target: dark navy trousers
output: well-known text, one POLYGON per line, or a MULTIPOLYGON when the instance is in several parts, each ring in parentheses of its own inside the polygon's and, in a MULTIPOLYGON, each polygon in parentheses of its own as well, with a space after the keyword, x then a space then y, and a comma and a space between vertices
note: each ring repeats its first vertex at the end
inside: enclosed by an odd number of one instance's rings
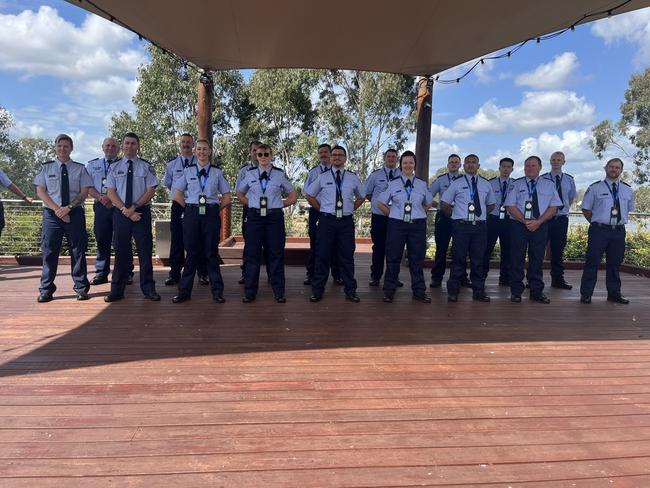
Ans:
POLYGON ((543 223, 535 232, 529 231, 525 225, 513 219, 510 220, 511 246, 511 273, 510 278, 511 294, 521 296, 525 288, 523 283, 526 254, 528 254, 528 267, 526 275, 530 286, 530 295, 534 297, 542 295, 544 290, 543 271, 543 262, 548 233, 548 222, 543 223))
POLYGON ((423 266, 426 250, 426 219, 415 219, 411 224, 398 219, 387 218, 386 261, 386 273, 384 279, 383 291, 386 296, 393 296, 397 287, 401 262, 405 246, 407 251, 412 291, 414 295, 421 296, 425 294, 426 286, 424 277, 423 266))
MULTIPOLYGON (((110 268, 111 250, 113 242, 113 213, 116 211, 114 207, 107 208, 99 202, 95 202, 93 206, 94 214, 94 229, 97 251, 95 265, 95 275, 99 278, 107 278, 110 273, 110 268)), ((130 272, 131 276, 133 273, 133 264, 131 255, 130 272)))
POLYGON ((497 240, 499 241, 500 251, 500 272, 499 281, 503 283, 509 283, 510 279, 510 223, 510 218, 501 219, 497 216, 490 214, 487 219, 487 244, 483 266, 485 279, 489 272, 490 259, 496 245, 497 240))
MULTIPOLYGON (((307 276, 313 279, 315 272, 316 252, 317 232, 320 215, 320 211, 310 208, 308 218, 308 233, 310 240, 310 249, 307 267, 307 276)), ((332 275, 334 279, 339 279, 341 275, 339 270, 338 261, 338 252, 334 246, 331 251, 331 259, 330 264, 332 275)))
POLYGON ((450 276, 447 282, 448 295, 458 295, 462 281, 466 273, 466 264, 468 255, 470 260, 470 279, 472 283, 473 292, 475 295, 484 293, 485 284, 484 261, 485 251, 487 244, 487 225, 485 221, 477 221, 473 224, 462 221, 452 221, 452 233, 453 237, 452 260, 450 276))
POLYGON ((371 237, 373 245, 372 248, 371 275, 371 280, 380 280, 384 272, 384 265, 387 258, 387 237, 389 218, 384 215, 379 215, 373 213, 371 217, 371 237))
POLYGON ((74 292, 87 292, 89 288, 89 282, 87 278, 86 252, 87 246, 87 233, 85 223, 85 213, 83 207, 75 207, 69 212, 70 223, 65 223, 55 215, 54 211, 43 207, 43 216, 41 238, 41 248, 43 260, 43 265, 39 291, 53 293, 56 288, 54 282, 56 277, 59 257, 61 251, 64 235, 68 242, 71 260, 71 274, 74 284, 74 292))
MULTIPOLYGON (((170 233, 171 241, 170 246, 169 261, 170 267, 169 276, 179 282, 181 276, 182 270, 185 264, 185 252, 183 222, 184 208, 175 201, 172 201, 170 223, 170 233)), ((197 265, 197 269, 200 276, 204 276, 207 274, 205 257, 201 251, 197 265)))
POLYGON ((134 222, 117 210, 113 213, 113 220, 115 255, 114 269, 111 284, 111 295, 123 296, 132 261, 132 239, 134 239, 139 260, 140 287, 144 295, 150 295, 155 293, 155 282, 153 276, 152 253, 153 247, 151 212, 149 205, 135 209, 137 213, 141 213, 141 220, 134 222))
POLYGON ((609 297, 617 297, 621 295, 621 283, 619 270, 624 258, 626 231, 623 225, 614 228, 605 225, 593 224, 589 227, 587 250, 580 291, 582 296, 592 296, 596 284, 598 268, 603 255, 606 254, 606 288, 609 297))
POLYGON ((562 282, 564 279, 564 271, 563 258, 564 252, 567 242, 567 236, 569 220, 567 215, 552 217, 548 222, 548 241, 550 241, 551 261, 551 273, 552 282, 562 282))
POLYGON ((199 215, 199 209, 197 205, 188 204, 184 210, 183 225, 183 239, 186 255, 185 263, 179 285, 179 295, 191 296, 194 280, 199 262, 207 262, 207 274, 210 280, 212 295, 215 297, 223 295, 224 285, 220 269, 220 260, 218 254, 218 250, 221 222, 219 205, 207 205, 205 215, 199 215))
POLYGON ((328 279, 331 264, 332 249, 336 249, 338 261, 339 271, 344 282, 345 294, 356 292, 357 284, 354 273, 355 230, 353 216, 347 216, 337 219, 333 214, 321 213, 319 219, 317 235, 315 273, 312 282, 312 292, 314 296, 322 296, 328 279))
POLYGON ((284 296, 285 288, 284 256, 286 235, 284 223, 284 215, 282 209, 270 209, 265 217, 260 216, 258 209, 248 208, 247 217, 244 252, 244 262, 245 296, 254 298, 258 293, 260 268, 263 256, 263 248, 267 261, 267 270, 273 291, 275 296, 284 296))

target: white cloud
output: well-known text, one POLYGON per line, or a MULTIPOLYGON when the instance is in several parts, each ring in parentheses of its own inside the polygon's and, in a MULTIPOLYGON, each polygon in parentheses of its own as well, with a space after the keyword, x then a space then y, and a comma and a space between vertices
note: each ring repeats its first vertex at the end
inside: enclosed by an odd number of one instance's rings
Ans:
POLYGON ((559 127, 570 127, 583 126, 592 122, 594 117, 594 106, 588 103, 584 97, 580 97, 573 92, 565 91, 544 91, 540 92, 526 92, 521 103, 513 107, 498 107, 492 99, 485 103, 474 116, 456 121, 453 126, 453 130, 457 132, 478 132, 495 133, 536 131, 559 127))
POLYGON ((79 27, 59 16, 56 9, 43 5, 38 11, 25 10, 17 14, 0 14, 0 69, 16 71, 27 76, 52 76, 69 82, 68 92, 85 94, 106 98, 117 98, 128 103, 133 93, 134 81, 138 66, 145 60, 144 51, 130 47, 135 36, 123 29, 96 15, 88 15, 79 27))
POLYGON ((569 82, 574 75, 579 65, 576 54, 572 52, 566 52, 562 54, 555 56, 553 60, 548 63, 542 64, 532 71, 521 74, 515 78, 515 84, 519 86, 528 86, 534 89, 541 90, 552 90, 562 88, 569 82))
POLYGON ((598 21, 593 24, 591 30, 592 34, 604 40, 607 46, 621 41, 636 45, 637 49, 635 61, 639 67, 644 67, 650 64, 650 8, 645 8, 639 10, 614 16, 610 18, 606 18, 598 21))
POLYGON ((471 132, 457 132, 445 126, 436 124, 432 124, 431 129, 431 140, 448 139, 461 139, 466 138, 471 136, 471 132))

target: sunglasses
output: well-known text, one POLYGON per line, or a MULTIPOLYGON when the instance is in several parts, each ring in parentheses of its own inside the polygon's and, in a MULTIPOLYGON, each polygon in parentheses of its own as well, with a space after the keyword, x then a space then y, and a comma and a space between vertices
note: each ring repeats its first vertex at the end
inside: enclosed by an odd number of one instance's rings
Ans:
POLYGON ((270 155, 270 153, 268 152, 258 152, 257 155, 257 157, 269 157, 270 155))

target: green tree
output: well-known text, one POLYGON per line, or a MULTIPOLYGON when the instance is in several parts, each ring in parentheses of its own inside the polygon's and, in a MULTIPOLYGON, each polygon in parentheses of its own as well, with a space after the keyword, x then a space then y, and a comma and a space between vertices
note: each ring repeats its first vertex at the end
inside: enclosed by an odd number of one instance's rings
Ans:
POLYGON ((609 120, 605 120, 592 127, 592 138, 589 144, 597 157, 602 159, 609 148, 614 147, 624 156, 633 160, 635 167, 633 172, 634 180, 640 184, 650 181, 650 67, 644 73, 632 76, 627 89, 624 94, 624 100, 620 106, 621 118, 616 124, 609 120), (629 143, 637 150, 632 154, 626 151, 625 147, 629 143))
POLYGON ((318 106, 321 130, 332 143, 341 142, 347 147, 350 166, 357 171, 362 178, 381 164, 383 151, 390 147, 401 150, 409 134, 415 130, 415 104, 416 90, 415 79, 410 76, 394 74, 357 71, 331 70, 326 72, 318 106))
POLYGON ((643 213, 650 213, 650 186, 643 186, 638 188, 635 192, 635 211, 643 213))

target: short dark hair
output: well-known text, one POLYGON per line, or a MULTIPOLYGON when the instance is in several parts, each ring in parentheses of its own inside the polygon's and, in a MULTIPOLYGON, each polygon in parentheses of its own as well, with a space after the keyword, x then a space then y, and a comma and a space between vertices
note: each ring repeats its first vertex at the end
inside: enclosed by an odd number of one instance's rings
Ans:
POLYGON ((334 145, 336 146, 332 147, 332 153, 335 150, 342 150, 346 156, 347 158, 347 151, 343 146, 339 145, 334 145))
POLYGON ((250 142, 249 147, 249 151, 251 150, 254 145, 259 146, 263 144, 261 141, 257 140, 254 140, 250 142))
POLYGON ((322 148, 328 148, 330 151, 331 153, 332 148, 330 144, 327 143, 323 143, 319 145, 317 149, 318 151, 322 148))
POLYGON ((528 159, 533 159, 537 161, 540 167, 542 166, 542 162, 541 158, 535 155, 530 155, 532 156, 528 156, 525 161, 530 160, 528 159))
POLYGON ((500 167, 502 163, 510 163, 514 168, 514 161, 512 158, 508 157, 504 157, 499 161, 499 165, 500 167))
POLYGON ((72 150, 74 148, 72 139, 69 135, 65 134, 60 134, 56 136, 55 140, 55 144, 57 144, 61 141, 63 140, 67 140, 70 144, 72 150))
POLYGON ((460 156, 454 153, 453 153, 448 156, 448 161, 452 158, 456 158, 460 160, 461 159, 460 156))
POLYGON ((194 140, 194 136, 191 134, 186 132, 182 134, 181 133, 180 137, 189 137, 193 140, 194 140))
POLYGON ((138 135, 136 133, 132 132, 128 132, 126 133, 125 133, 122 139, 123 140, 127 138, 135 138, 139 145, 140 142, 140 139, 138 135))
POLYGON ((268 149, 271 154, 273 153, 271 146, 267 144, 263 143, 259 143, 257 149, 268 149))
POLYGON ((618 161, 621 165, 621 168, 624 168, 624 164, 621 158, 616 157, 609 160, 607 162, 605 166, 606 169, 608 167, 610 163, 618 161))
POLYGON ((398 155, 398 153, 396 149, 392 148, 388 148, 384 153, 384 157, 385 156, 390 152, 392 152, 396 155, 398 155))
POLYGON ((471 153, 467 155, 464 160, 466 161, 470 158, 474 158, 478 160, 476 161, 480 161, 479 157, 475 154, 473 153, 471 153))
POLYGON ((401 167, 402 161, 405 157, 412 157, 414 160, 415 165, 417 166, 417 161, 415 153, 413 151, 407 150, 402 153, 399 158, 399 163, 401 167))

